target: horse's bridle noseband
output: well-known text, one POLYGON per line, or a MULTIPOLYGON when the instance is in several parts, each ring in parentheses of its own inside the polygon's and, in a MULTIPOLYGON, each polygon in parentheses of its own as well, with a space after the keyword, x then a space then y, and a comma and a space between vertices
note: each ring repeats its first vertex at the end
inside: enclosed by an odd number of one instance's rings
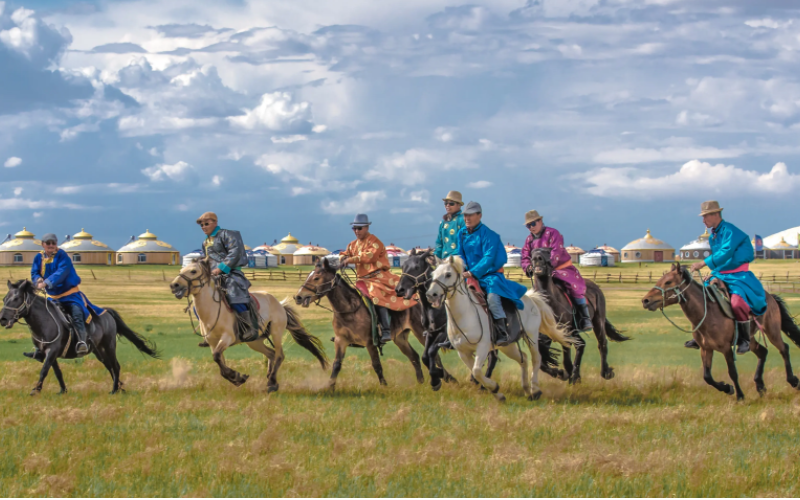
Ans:
POLYGON ((21 306, 14 308, 8 306, 4 304, 3 305, 2 309, 7 309, 13 312, 14 314, 12 318, 12 324, 18 322, 23 315, 23 310, 24 312, 27 308, 29 311, 34 298, 32 294, 26 293, 23 298, 23 302, 21 306), (27 300, 28 296, 31 297, 30 301, 27 300))
POLYGON ((184 279, 187 283, 188 293, 192 293, 192 288, 196 287, 198 289, 202 288, 209 283, 209 280, 203 280, 203 275, 207 273, 203 272, 200 277, 196 278, 190 278, 183 273, 179 273, 177 277, 184 279), (197 285, 194 284, 196 281, 199 282, 197 285))
POLYGON ((404 272, 401 273, 401 277, 408 277, 414 281, 413 288, 420 288, 426 284, 430 279, 429 273, 433 269, 429 266, 423 273, 415 276, 404 272), (424 277, 424 281, 419 279, 424 277))

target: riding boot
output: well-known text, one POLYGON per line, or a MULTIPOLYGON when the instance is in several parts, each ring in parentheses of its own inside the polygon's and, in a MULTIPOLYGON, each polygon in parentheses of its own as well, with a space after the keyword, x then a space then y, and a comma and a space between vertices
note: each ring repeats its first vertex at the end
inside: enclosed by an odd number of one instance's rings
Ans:
POLYGON ((44 351, 37 349, 36 348, 34 352, 25 352, 22 354, 26 357, 33 359, 37 361, 42 362, 44 361, 45 357, 44 351))
POLYGON ((201 348, 208 347, 209 347, 208 341, 204 340, 202 342, 198 343, 198 347, 203 347, 201 348))
POLYGON ((690 341, 685 342, 684 347, 692 349, 700 349, 699 345, 697 343, 694 339, 688 340, 690 341))
POLYGON ((588 305, 589 304, 585 302, 583 303, 576 304, 576 308, 578 315, 578 327, 579 331, 583 332, 592 330, 593 326, 591 322, 588 305))
POLYGON ((245 343, 255 341, 259 335, 259 328, 258 324, 254 322, 249 310, 246 310, 242 312, 237 312, 237 321, 240 337, 240 341, 245 343))
POLYGON ((495 344, 496 346, 501 347, 508 345, 509 340, 509 336, 506 325, 506 318, 495 318, 493 322, 496 335, 495 344))
POLYGON ((75 326, 76 332, 78 340, 76 344, 76 354, 79 356, 84 356, 89 353, 89 348, 87 342, 87 334, 86 327, 84 322, 80 320, 76 321, 74 317, 73 319, 75 326))
POLYGON ((380 306, 375 306, 376 311, 378 316, 380 327, 382 333, 380 341, 382 345, 386 344, 392 340, 391 333, 391 319, 389 311, 387 308, 380 306))
POLYGON ((736 322, 737 332, 737 354, 744 354, 750 351, 750 321, 746 321, 742 322, 738 321, 736 322))

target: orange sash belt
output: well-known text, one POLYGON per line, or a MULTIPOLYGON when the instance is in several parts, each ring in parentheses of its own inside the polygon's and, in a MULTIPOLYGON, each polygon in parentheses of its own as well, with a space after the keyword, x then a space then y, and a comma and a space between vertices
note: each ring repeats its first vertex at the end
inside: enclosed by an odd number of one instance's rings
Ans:
POLYGON ((561 264, 557 267, 555 269, 556 271, 565 269, 572 266, 573 264, 574 263, 570 260, 571 261, 567 261, 561 264))
POLYGON ((48 293, 47 297, 51 299, 59 299, 64 297, 70 295, 80 292, 79 287, 77 286, 61 294, 57 295, 49 295, 48 293))
POLYGON ((744 264, 740 266, 735 269, 726 271, 720 271, 720 274, 730 274, 749 271, 749 263, 744 263, 744 264))

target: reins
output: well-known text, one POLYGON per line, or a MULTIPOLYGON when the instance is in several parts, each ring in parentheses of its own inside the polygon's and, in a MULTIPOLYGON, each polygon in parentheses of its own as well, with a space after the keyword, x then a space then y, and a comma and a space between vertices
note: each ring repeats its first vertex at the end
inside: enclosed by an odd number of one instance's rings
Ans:
POLYGON ((483 325, 478 308, 478 304, 471 298, 466 282, 459 272, 455 283, 451 286, 447 286, 438 279, 433 279, 433 283, 441 287, 444 293, 443 302, 448 314, 449 319, 451 319, 458 331, 470 345, 476 345, 480 343, 484 335, 483 325), (456 293, 465 294, 475 310, 481 329, 481 335, 477 342, 473 342, 471 341, 457 322, 447 302, 449 298, 448 295, 452 290, 454 298, 456 293), (464 290, 462 290, 458 287, 463 283, 464 285, 464 290))
POLYGON ((177 276, 183 279, 187 282, 187 306, 184 311, 189 314, 190 323, 193 329, 193 333, 206 339, 210 333, 214 330, 218 323, 221 315, 222 301, 222 294, 223 290, 221 285, 212 277, 204 281, 206 273, 204 268, 201 276, 197 278, 190 278, 182 273, 177 276), (218 304, 218 310, 216 319, 213 326, 204 334, 202 332, 198 333, 198 329, 194 324, 192 313, 194 302, 194 296, 192 292, 192 288, 197 288, 198 291, 211 282, 213 280, 215 285, 212 291, 212 300, 218 304), (192 295, 192 299, 188 298, 192 295), (198 282, 198 284, 193 283, 198 282))
MULTIPOLYGON (((700 285, 702 290, 704 309, 704 314, 698 325, 691 330, 683 329, 667 316, 664 310, 667 298, 666 293, 670 291, 674 294, 671 298, 677 298, 680 305, 681 301, 689 303, 684 294, 695 282, 690 273, 689 283, 683 289, 679 288, 687 281, 684 277, 680 283, 674 287, 666 288, 662 288, 656 285, 652 288, 661 291, 662 300, 660 310, 663 316, 676 328, 683 332, 692 334, 700 328, 706 319, 708 311, 707 304, 707 294, 710 293, 702 283, 700 285)), ((702 275, 697 271, 700 278, 702 279, 702 275)))
POLYGON ((344 273, 341 269, 340 273, 336 273, 330 281, 325 282, 318 286, 312 286, 305 282, 300 287, 313 293, 316 300, 311 300, 315 305, 335 314, 345 315, 354 313, 360 309, 363 304, 362 300, 358 300, 358 305, 350 311, 337 311, 322 305, 320 300, 335 289, 342 279, 347 280, 352 286, 352 283, 349 278, 344 273), (325 285, 331 285, 326 289, 321 289, 325 285))
MULTIPOLYGON (((36 291, 27 293, 23 299, 23 304, 16 308, 9 307, 4 304, 3 308, 14 312, 13 321, 22 324, 27 327, 33 340, 44 346, 51 345, 61 340, 62 334, 61 323, 56 318, 50 310, 49 305, 49 301, 44 297, 45 305, 45 309, 57 327, 57 333, 56 338, 50 341, 43 340, 37 337, 29 323, 24 323, 20 320, 23 318, 27 319, 26 315, 33 312, 32 307, 36 297, 36 291), (22 312, 27 310, 27 314, 22 312), (27 299, 30 295, 30 300, 27 299)), ((60 357, 64 356, 70 345, 71 335, 60 357)), ((60 309, 57 308, 60 314, 60 309)))

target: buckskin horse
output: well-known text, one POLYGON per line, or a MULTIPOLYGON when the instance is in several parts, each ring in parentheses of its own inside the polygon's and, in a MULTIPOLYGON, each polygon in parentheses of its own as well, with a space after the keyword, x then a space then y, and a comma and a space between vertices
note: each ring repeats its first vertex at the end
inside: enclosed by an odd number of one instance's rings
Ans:
MULTIPOLYGON (((349 345, 361 346, 366 348, 371 360, 373 368, 381 385, 388 385, 384 377, 379 352, 373 341, 371 315, 360 294, 339 272, 338 268, 324 258, 319 260, 295 296, 296 304, 306 307, 313 301, 318 301, 323 297, 327 297, 332 308, 335 352, 335 358, 328 386, 331 390, 335 389, 336 380, 341 369, 346 350, 349 345)), ((421 305, 418 303, 411 308, 398 312, 390 310, 392 340, 409 360, 414 368, 418 383, 423 383, 424 379, 419 356, 408 342, 408 330, 412 331, 420 343, 424 345, 423 328, 421 321, 421 305)))
MULTIPOLYGON (((193 301, 200 323, 201 333, 211 348, 214 361, 219 365, 221 376, 236 386, 242 386, 250 376, 238 372, 227 366, 223 353, 227 348, 240 343, 236 330, 237 315, 228 306, 218 281, 212 278, 209 261, 205 258, 196 260, 184 267, 170 285, 171 291, 180 300, 189 294, 193 296, 193 301)), ((327 366, 327 358, 320 339, 308 333, 294 310, 286 303, 288 299, 280 302, 273 296, 265 292, 252 292, 250 297, 258 303, 258 312, 262 322, 267 324, 261 328, 261 335, 256 340, 244 343, 250 348, 264 355, 268 362, 268 392, 273 392, 279 389, 277 373, 285 356, 282 347, 282 337, 284 330, 288 330, 296 343, 310 352, 320 363, 324 370, 327 366), (269 337, 275 348, 267 347, 264 342, 269 337)))
MULTIPOLYGON (((731 395, 735 393, 738 400, 744 399, 744 393, 740 388, 733 350, 735 335, 735 327, 734 320, 725 315, 717 304, 712 302, 704 285, 694 280, 689 269, 676 262, 671 268, 642 299, 643 307, 650 311, 663 310, 668 306, 679 304, 683 312, 692 325, 691 334, 700 347, 705 382, 720 391, 731 395), (714 381, 711 373, 712 361, 714 351, 718 351, 725 357, 729 376, 733 383, 733 387, 727 383, 714 381)), ((783 300, 778 296, 765 292, 767 300, 767 311, 759 321, 762 331, 783 357, 786 373, 786 379, 790 386, 800 390, 800 381, 793 373, 787 346, 781 336, 781 329, 796 345, 800 346, 800 331, 783 300)), ((751 323, 751 351, 759 358, 754 378, 758 393, 762 395, 767 391, 763 379, 763 373, 768 352, 766 347, 759 344, 752 334, 753 325, 751 323)))
MULTIPOLYGON (((8 292, 3 301, 3 307, 0 313, 0 326, 10 328, 21 319, 25 319, 30 330, 34 345, 45 354, 38 382, 31 393, 32 396, 40 393, 45 379, 52 367, 60 386, 62 394, 68 392, 57 358, 72 359, 77 357, 74 336, 71 332, 67 318, 58 305, 37 294, 34 285, 28 280, 22 280, 15 283, 8 282, 8 292)), ((87 327, 87 336, 91 351, 109 372, 112 378, 112 394, 117 393, 123 385, 120 379, 120 366, 116 356, 116 338, 118 334, 127 339, 141 352, 153 358, 160 358, 156 345, 129 328, 114 309, 105 308, 105 313, 94 317, 87 327)))
POLYGON ((433 307, 445 307, 448 315, 447 329, 448 337, 464 363, 470 370, 472 375, 483 387, 492 392, 498 401, 505 401, 505 396, 499 392, 499 384, 481 372, 490 351, 496 348, 511 359, 519 363, 522 371, 522 387, 529 400, 536 400, 543 394, 538 384, 538 374, 541 363, 541 355, 538 348, 538 338, 540 331, 561 345, 570 345, 573 341, 567 337, 567 331, 556 322, 553 311, 539 292, 529 290, 522 298, 524 309, 517 312, 522 328, 521 341, 527 344, 531 355, 533 369, 528 381, 529 362, 519 342, 497 348, 493 343, 488 313, 477 301, 462 275, 464 267, 462 259, 456 256, 452 256, 438 264, 432 275, 432 283, 426 293, 433 307))
MULTIPOLYGON (((571 300, 563 289, 555 283, 552 277, 553 271, 551 260, 551 248, 537 248, 532 251, 531 258, 536 290, 542 292, 547 298, 548 302, 552 308, 559 323, 569 326, 570 335, 582 340, 575 344, 576 353, 574 363, 571 358, 571 350, 569 346, 562 346, 564 367, 570 384, 578 383, 581 379, 580 369, 585 347, 585 342, 580 335, 573 318, 573 305, 571 300)), ((586 283, 587 287, 586 296, 593 328, 601 358, 601 376, 607 380, 614 378, 615 374, 613 369, 608 363, 608 339, 618 342, 630 340, 627 336, 621 334, 607 318, 605 297, 599 286, 587 279, 586 283)))

